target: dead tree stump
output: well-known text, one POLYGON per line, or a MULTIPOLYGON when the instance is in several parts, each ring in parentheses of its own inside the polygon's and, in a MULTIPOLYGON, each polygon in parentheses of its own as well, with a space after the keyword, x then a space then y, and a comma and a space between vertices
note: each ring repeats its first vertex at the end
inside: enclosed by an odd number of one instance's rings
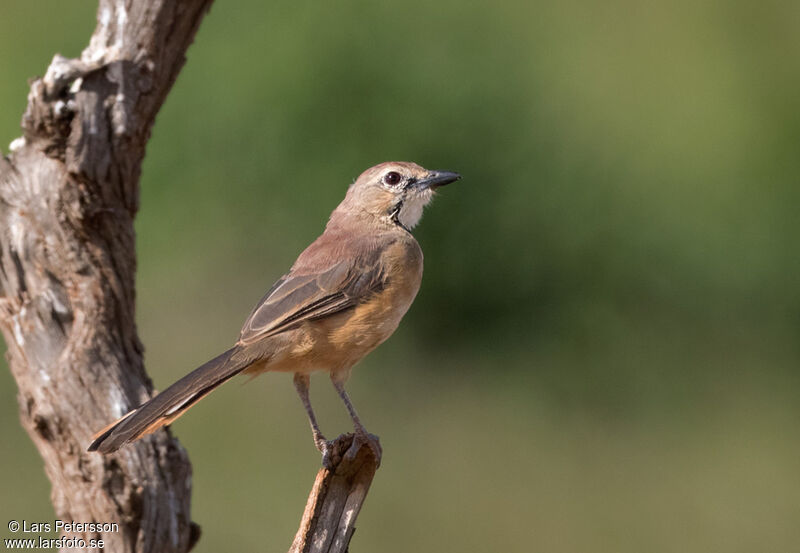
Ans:
POLYGON ((212 0, 99 0, 96 29, 79 60, 56 55, 43 77, 32 81, 22 125, 23 136, 12 143, 10 155, 0 158, 0 326, 7 345, 9 366, 17 384, 21 421, 42 457, 52 488, 51 498, 57 518, 67 521, 119 523, 119 532, 81 532, 73 536, 83 540, 103 539, 105 552, 186 552, 196 540, 199 530, 190 519, 191 466, 184 448, 165 431, 108 457, 85 453, 92 433, 152 396, 152 385, 145 372, 134 320, 135 300, 134 277, 136 264, 133 220, 139 206, 139 180, 141 164, 154 119, 184 63, 186 52, 212 0))

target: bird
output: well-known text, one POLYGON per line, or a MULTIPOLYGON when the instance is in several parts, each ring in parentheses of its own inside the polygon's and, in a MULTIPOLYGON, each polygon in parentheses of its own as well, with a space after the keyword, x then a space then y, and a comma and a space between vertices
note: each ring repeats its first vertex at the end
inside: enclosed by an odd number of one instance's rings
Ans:
POLYGON ((143 404, 97 432, 87 450, 108 454, 173 422, 217 387, 239 374, 254 375, 272 371, 293 373, 293 382, 307 415, 315 445, 322 454, 323 465, 331 464, 332 443, 322 434, 309 398, 310 374, 316 371, 327 371, 353 422, 353 442, 346 455, 353 457, 362 445, 369 446, 379 464, 382 452, 377 437, 367 433, 345 388, 353 366, 392 334, 411 305, 420 287, 423 270, 423 252, 412 232, 438 189, 461 178, 457 172, 431 171, 411 162, 385 162, 365 170, 348 188, 344 198, 331 214, 323 233, 302 252, 287 273, 280 277, 256 305, 244 323, 238 339, 231 348, 203 364, 143 404))

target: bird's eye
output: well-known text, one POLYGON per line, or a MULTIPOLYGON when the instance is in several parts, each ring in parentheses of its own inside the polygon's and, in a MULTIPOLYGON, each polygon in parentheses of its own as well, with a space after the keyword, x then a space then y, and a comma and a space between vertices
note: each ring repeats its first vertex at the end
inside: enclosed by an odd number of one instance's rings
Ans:
POLYGON ((401 175, 395 171, 391 171, 385 175, 383 179, 385 184, 393 186, 398 184, 402 179, 401 175))

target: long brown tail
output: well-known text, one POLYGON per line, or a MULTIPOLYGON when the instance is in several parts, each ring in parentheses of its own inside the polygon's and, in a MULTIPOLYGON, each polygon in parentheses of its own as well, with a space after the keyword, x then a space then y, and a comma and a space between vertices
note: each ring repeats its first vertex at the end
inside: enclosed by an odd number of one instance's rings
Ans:
POLYGON ((234 347, 199 367, 167 388, 152 399, 101 430, 93 436, 93 442, 88 446, 88 451, 98 451, 105 454, 113 452, 128 443, 138 439, 177 419, 199 400, 219 386, 246 368, 250 363, 239 356, 233 356, 239 349, 234 347))

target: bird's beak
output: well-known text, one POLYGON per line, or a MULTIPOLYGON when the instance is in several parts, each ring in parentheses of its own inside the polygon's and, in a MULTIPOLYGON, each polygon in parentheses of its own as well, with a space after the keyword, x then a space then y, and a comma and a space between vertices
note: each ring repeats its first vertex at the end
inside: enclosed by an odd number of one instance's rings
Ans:
POLYGON ((455 172, 441 171, 431 171, 427 176, 417 181, 417 186, 424 188, 429 188, 434 189, 448 184, 460 179, 461 175, 455 172))

